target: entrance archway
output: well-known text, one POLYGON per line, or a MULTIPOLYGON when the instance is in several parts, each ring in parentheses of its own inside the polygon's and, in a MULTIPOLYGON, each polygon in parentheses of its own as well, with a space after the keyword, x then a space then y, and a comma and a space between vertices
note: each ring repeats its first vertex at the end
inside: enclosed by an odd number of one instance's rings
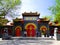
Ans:
POLYGON ((22 28, 19 26, 18 25, 15 29, 15 36, 17 37, 21 36, 21 32, 22 28))
POLYGON ((36 35, 36 28, 37 28, 35 24, 33 23, 28 23, 25 27, 27 33, 26 36, 29 37, 35 37, 36 35))
POLYGON ((47 30, 47 27, 45 26, 41 26, 40 29, 42 34, 45 35, 47 30))

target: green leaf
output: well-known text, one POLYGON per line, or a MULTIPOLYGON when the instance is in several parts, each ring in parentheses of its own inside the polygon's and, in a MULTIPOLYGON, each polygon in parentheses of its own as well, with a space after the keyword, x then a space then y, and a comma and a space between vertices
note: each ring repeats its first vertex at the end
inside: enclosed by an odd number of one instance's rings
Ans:
POLYGON ((2 14, 0 14, 0 16, 4 16, 8 13, 9 9, 13 9, 15 6, 20 4, 22 2, 19 0, 0 0, 0 6, 2 6, 2 8, 1 7, 0 11, 2 14), (1 12, 2 9, 3 11, 1 12), (3 4, 3 2, 4 2, 4 3, 3 4))

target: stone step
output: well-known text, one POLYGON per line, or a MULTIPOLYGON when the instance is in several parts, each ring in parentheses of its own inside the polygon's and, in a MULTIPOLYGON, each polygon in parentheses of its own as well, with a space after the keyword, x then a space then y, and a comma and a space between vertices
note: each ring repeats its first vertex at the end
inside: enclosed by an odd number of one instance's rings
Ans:
POLYGON ((13 40, 56 40, 54 38, 44 37, 12 37, 13 40))

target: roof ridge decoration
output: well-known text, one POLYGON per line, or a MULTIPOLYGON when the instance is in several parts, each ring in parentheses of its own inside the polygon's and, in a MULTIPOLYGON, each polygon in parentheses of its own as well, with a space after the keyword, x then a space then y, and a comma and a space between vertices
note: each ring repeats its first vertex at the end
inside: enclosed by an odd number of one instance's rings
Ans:
POLYGON ((25 12, 21 14, 24 16, 39 16, 41 14, 37 12, 25 12))

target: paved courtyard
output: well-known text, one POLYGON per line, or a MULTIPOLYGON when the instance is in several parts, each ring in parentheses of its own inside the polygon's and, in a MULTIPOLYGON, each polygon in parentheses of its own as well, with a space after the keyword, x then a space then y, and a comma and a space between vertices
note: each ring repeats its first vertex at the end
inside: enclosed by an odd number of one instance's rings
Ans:
POLYGON ((33 40, 35 39, 29 40, 31 39, 25 40, 21 40, 17 39, 13 40, 2 40, 0 41, 0 45, 60 45, 60 41, 55 40, 57 39, 45 38, 39 38, 37 39, 33 40))
POLYGON ((41 37, 29 39, 29 38, 24 39, 20 39, 8 40, 2 40, 0 37, 0 45, 60 45, 60 41, 57 41, 56 37, 56 33, 55 33, 53 38, 49 37, 50 38, 46 37, 41 37))

